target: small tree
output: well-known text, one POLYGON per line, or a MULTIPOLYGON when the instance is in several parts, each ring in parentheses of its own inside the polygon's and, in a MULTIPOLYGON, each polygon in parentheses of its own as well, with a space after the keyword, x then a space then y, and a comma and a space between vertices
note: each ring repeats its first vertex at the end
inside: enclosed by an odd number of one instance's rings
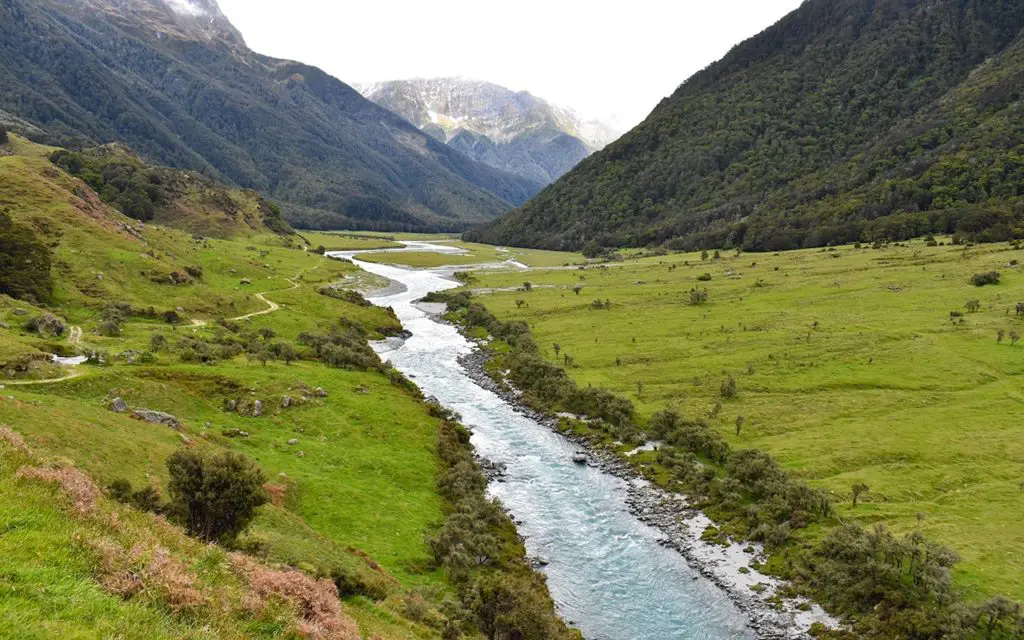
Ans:
POLYGON ((0 125, 0 144, 8 144, 9 140, 8 132, 4 126, 0 125))
POLYGON ((852 506, 855 508, 861 495, 869 491, 869 487, 865 484, 861 482, 857 482, 852 487, 852 506))
POLYGON ((1009 334, 1010 339, 1011 343, 1011 346, 1014 346, 1020 339, 1020 335, 1015 331, 1011 331, 1009 334))
POLYGON ((150 344, 150 350, 157 354, 168 346, 168 341, 165 335, 161 333, 155 333, 151 335, 150 344))
POLYGON ((582 292, 584 288, 583 285, 577 285, 573 287, 573 290, 574 294, 578 295, 582 292))
POLYGON ((976 299, 966 301, 965 307, 969 313, 975 313, 979 311, 981 307, 980 301, 976 299))
POLYGON ((997 330, 997 344, 1001 344, 1004 339, 1006 334, 1005 330, 1002 329, 998 329, 1000 330, 997 330))
POLYGON ((556 358, 558 358, 560 354, 561 350, 561 346, 558 342, 553 344, 553 349, 555 353, 556 358))
POLYGON ((730 399, 735 397, 737 393, 737 384, 735 379, 731 376, 728 376, 722 383, 720 390, 721 397, 725 399, 730 399))
POLYGON ((523 290, 527 292, 533 291, 532 290, 532 283, 526 280, 523 284, 523 290))
POLYGON ((701 260, 704 261, 708 260, 709 255, 707 251, 708 250, 702 250, 701 256, 701 260))
POLYGON ((243 455, 229 452, 214 456, 208 456, 190 449, 181 449, 170 456, 167 462, 169 474, 168 489, 172 499, 172 506, 189 534, 208 542, 231 542, 252 522, 259 507, 268 501, 263 486, 266 481, 264 474, 256 465, 243 455))
POLYGON ((519 298, 521 299, 516 299, 515 302, 517 308, 521 308, 526 304, 526 300, 519 298))
POLYGON ((745 416, 737 416, 735 423, 736 431, 736 437, 739 437, 745 423, 745 416))

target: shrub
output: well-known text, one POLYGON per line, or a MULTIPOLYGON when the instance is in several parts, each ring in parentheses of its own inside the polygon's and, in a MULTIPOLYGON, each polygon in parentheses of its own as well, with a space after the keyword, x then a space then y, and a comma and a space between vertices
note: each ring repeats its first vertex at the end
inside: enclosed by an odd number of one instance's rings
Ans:
POLYGON ((9 138, 7 130, 4 126, 0 125, 0 144, 6 144, 9 142, 9 138))
POLYGON ((970 280, 971 284, 978 287, 994 284, 998 284, 1000 281, 1000 273, 996 271, 989 271, 991 272, 979 273, 975 273, 970 280))
POLYGON ((720 393, 723 398, 728 399, 735 398, 737 391, 737 384, 735 379, 731 376, 728 376, 722 383, 720 389, 720 393))
POLYGON ((704 304, 708 301, 709 297, 707 289, 700 290, 696 289, 691 289, 689 302, 691 305, 698 306, 704 304))
POLYGON ((52 297, 53 283, 51 275, 51 256, 50 251, 33 230, 27 227, 14 224, 6 211, 0 209, 0 294, 5 294, 17 299, 32 301, 47 301, 52 297))
POLYGON ((64 321, 50 313, 45 313, 29 320, 26 324, 26 328, 28 331, 42 335, 48 335, 56 337, 63 335, 67 329, 67 327, 64 321))
POLYGON ((705 273, 697 277, 697 280, 702 282, 711 281, 712 277, 710 273, 705 273))
POLYGON ((182 449, 172 454, 167 463, 169 474, 168 488, 172 499, 172 509, 182 522, 188 533, 208 542, 231 542, 252 522, 259 507, 266 503, 267 499, 263 484, 267 481, 262 471, 243 455, 229 452, 214 456, 208 456, 194 450, 182 449))

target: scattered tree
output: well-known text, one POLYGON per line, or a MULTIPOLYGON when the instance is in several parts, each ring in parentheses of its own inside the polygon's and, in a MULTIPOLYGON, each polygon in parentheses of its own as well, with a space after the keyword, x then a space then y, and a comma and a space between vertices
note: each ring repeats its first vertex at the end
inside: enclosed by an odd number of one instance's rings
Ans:
POLYGON ((165 335, 161 333, 155 333, 151 335, 150 344, 150 350, 155 353, 158 353, 165 349, 168 345, 168 341, 165 335))
POLYGON ((1010 339, 1011 343, 1011 346, 1014 346, 1020 339, 1020 335, 1015 331, 1011 331, 1009 334, 1010 339))
POLYGON ((529 281, 525 281, 522 287, 524 291, 528 292, 532 291, 532 287, 533 287, 532 283, 529 281))
POLYGON ((975 313, 979 311, 981 307, 980 300, 974 299, 966 302, 965 307, 969 313, 975 313))
POLYGON ((851 487, 852 491, 852 506, 855 508, 861 495, 869 491, 869 487, 862 482, 858 482, 851 487))
POLYGON ((728 376, 722 383, 720 389, 721 398, 730 399, 735 397, 737 393, 737 384, 735 379, 731 376, 728 376))
POLYGON ((515 300, 516 307, 521 309, 526 303, 526 300, 520 298, 515 300))
POLYGON ((708 250, 702 250, 701 256, 701 260, 704 261, 708 260, 709 255, 707 251, 708 250))
POLYGON ((735 429, 736 437, 740 436, 745 423, 745 416, 737 416, 735 423, 735 429))
POLYGON ((578 295, 582 292, 584 288, 583 285, 577 285, 573 287, 573 290, 574 294, 578 295))
POLYGON ((259 507, 266 503, 267 499, 263 485, 266 481, 264 474, 256 465, 243 455, 230 452, 209 456, 191 449, 179 449, 166 461, 169 474, 168 489, 172 499, 172 508, 189 533, 207 542, 231 542, 253 521, 259 507))
POLYGON ((707 289, 691 289, 690 294, 690 304, 696 306, 703 305, 708 301, 709 295, 707 289))
POLYGON ((970 281, 975 286, 980 287, 992 284, 999 284, 1001 276, 999 272, 993 271, 973 274, 970 281))
POLYGON ((1005 337, 1006 333, 1004 329, 1000 329, 998 330, 997 331, 997 344, 1001 344, 1005 337))
POLYGON ((553 345, 553 349, 555 353, 557 359, 560 355, 561 349, 561 345, 558 343, 554 343, 553 345))
POLYGON ((4 145, 9 142, 9 138, 7 130, 3 125, 0 125, 0 145, 4 145))

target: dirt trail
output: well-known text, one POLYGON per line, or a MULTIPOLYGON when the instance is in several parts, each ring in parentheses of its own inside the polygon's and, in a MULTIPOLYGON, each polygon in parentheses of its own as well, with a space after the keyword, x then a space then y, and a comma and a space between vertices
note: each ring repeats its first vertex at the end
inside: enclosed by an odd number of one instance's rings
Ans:
MULTIPOLYGON (((278 289, 270 290, 254 294, 254 296, 268 306, 265 310, 254 312, 229 319, 231 321, 240 321, 272 313, 277 311, 281 308, 280 305, 267 298, 265 295, 276 292, 293 290, 300 287, 302 283, 298 281, 300 277, 319 268, 323 263, 324 258, 316 265, 307 270, 301 271, 291 278, 285 278, 292 286, 285 289, 278 289)), ((191 325, 196 328, 206 326, 209 321, 203 320, 193 319, 191 325)))
POLYGON ((65 375, 57 378, 34 380, 8 381, 0 381, 0 388, 14 386, 30 386, 52 384, 67 381, 84 375, 83 371, 73 371, 65 375))

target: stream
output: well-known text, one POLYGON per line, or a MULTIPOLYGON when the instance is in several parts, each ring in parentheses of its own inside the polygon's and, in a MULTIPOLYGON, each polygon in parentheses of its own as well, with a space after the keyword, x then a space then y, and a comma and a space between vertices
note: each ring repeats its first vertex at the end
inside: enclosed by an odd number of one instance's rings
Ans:
MULTIPOLYGON (((516 521, 530 557, 544 560, 549 589, 563 618, 591 640, 750 639, 757 637, 748 627, 748 618, 724 592, 689 565, 680 553, 659 545, 659 533, 633 516, 626 503, 627 482, 593 467, 573 463, 574 445, 542 425, 516 411, 500 397, 476 384, 456 360, 475 349, 454 327, 437 321, 413 302, 430 292, 458 287, 449 270, 415 270, 354 260, 357 251, 331 254, 351 260, 361 268, 399 284, 367 297, 376 305, 392 307, 412 337, 405 340, 390 339, 375 345, 380 355, 444 405, 462 415, 464 424, 473 431, 472 442, 481 456, 507 467, 503 480, 489 483, 489 493, 500 499, 516 521)), ((405 250, 455 252, 449 247, 410 242, 405 250)))

